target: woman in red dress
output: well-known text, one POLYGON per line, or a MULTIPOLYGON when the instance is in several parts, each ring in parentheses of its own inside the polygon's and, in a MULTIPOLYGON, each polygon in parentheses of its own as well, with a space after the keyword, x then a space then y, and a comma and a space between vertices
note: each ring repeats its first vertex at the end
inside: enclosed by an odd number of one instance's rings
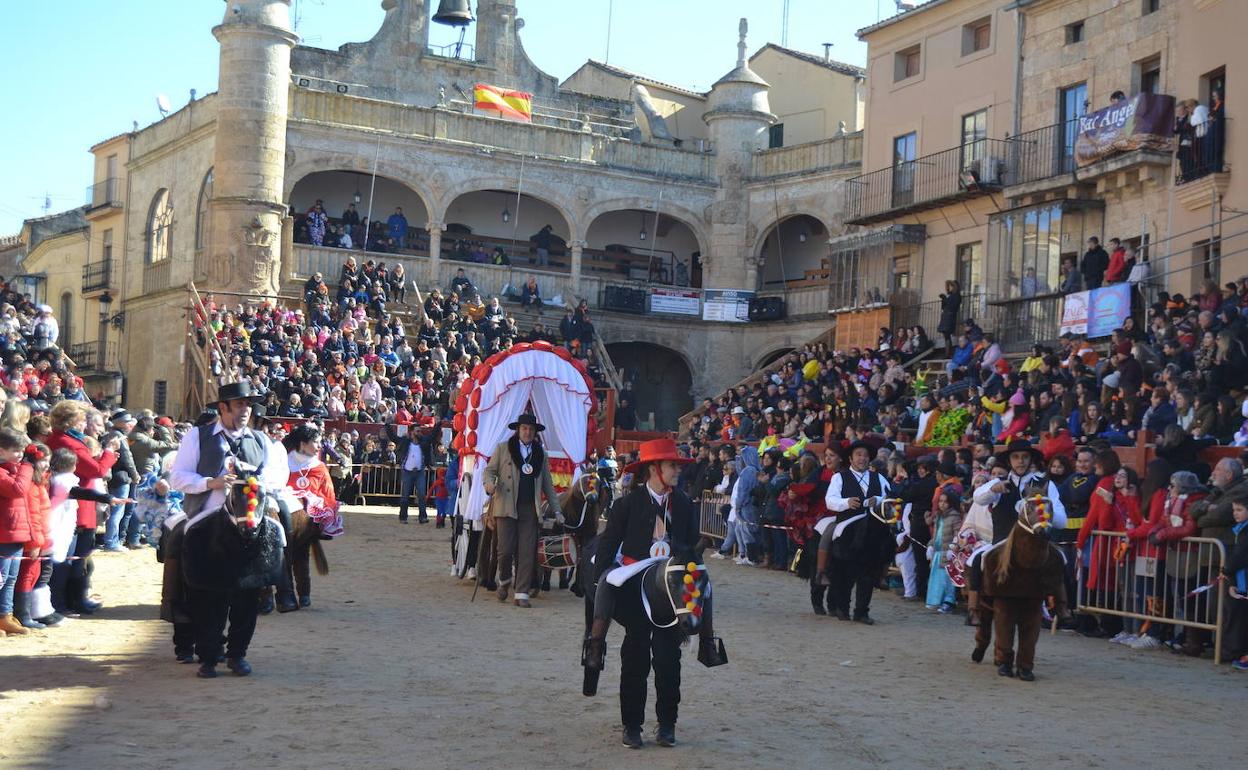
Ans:
POLYGON ((283 441, 287 450, 290 474, 288 486, 303 505, 310 518, 319 526, 323 537, 332 538, 342 533, 342 523, 331 477, 327 467, 320 458, 320 433, 314 426, 305 423, 294 428, 283 441))

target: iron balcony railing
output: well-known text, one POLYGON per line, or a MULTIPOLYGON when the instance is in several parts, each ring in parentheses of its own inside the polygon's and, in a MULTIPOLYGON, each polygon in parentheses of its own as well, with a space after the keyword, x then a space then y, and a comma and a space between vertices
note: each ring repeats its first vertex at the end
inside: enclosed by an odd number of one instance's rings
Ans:
POLYGON ((72 344, 69 349, 69 357, 74 363, 77 371, 81 373, 92 373, 115 372, 119 370, 116 342, 111 341, 103 343, 96 341, 72 344))
POLYGON ((96 291, 109 288, 111 284, 111 260, 107 259, 97 262, 87 263, 82 269, 82 292, 96 291))
POLYGON ((118 207, 122 206, 119 181, 116 177, 111 177, 86 188, 86 205, 91 209, 107 207, 118 207))
POLYGON ((1010 184, 1022 184, 1039 181, 1073 173, 1077 167, 1074 154, 1075 142, 1079 133, 1079 119, 1072 120, 1021 133, 1008 140, 1010 147, 1008 168, 1010 184))
POLYGON ((1003 187, 1009 145, 1005 140, 979 139, 960 146, 912 160, 899 162, 892 166, 852 178, 847 181, 847 221, 852 224, 864 224, 889 218, 902 213, 930 208, 955 200, 980 195, 1003 187))

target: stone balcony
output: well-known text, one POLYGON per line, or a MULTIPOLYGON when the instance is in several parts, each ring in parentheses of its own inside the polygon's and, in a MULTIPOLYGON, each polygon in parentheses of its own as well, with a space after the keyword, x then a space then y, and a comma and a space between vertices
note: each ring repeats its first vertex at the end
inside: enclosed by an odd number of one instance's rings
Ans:
POLYGON ((754 154, 750 177, 751 181, 771 180, 808 174, 861 168, 863 133, 859 132, 791 146, 758 151, 754 154))
POLYGON ((638 174, 711 183, 714 177, 714 157, 712 153, 639 143, 583 129, 510 121, 449 108, 416 106, 291 86, 289 121, 376 131, 452 144, 507 150, 556 161, 581 163, 638 174))

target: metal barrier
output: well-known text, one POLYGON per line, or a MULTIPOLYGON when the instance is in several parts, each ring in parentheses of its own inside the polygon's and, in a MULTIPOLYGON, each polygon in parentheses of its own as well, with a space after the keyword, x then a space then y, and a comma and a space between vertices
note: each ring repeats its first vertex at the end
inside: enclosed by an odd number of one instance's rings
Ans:
POLYGON ((730 498, 726 495, 704 492, 700 502, 700 533, 709 538, 722 542, 727 536, 727 523, 725 517, 720 511, 721 507, 730 503, 730 498))
POLYGON ((1214 636, 1214 663, 1220 663, 1222 647, 1222 622, 1225 588, 1219 578, 1226 556, 1225 546, 1218 539, 1195 537, 1168 544, 1157 558, 1137 556, 1138 547, 1134 548, 1124 532, 1093 531, 1085 551, 1099 556, 1095 574, 1097 586, 1093 590, 1087 587, 1089 577, 1081 564, 1077 566, 1079 611, 1141 620, 1147 625, 1155 623, 1213 632, 1214 636))

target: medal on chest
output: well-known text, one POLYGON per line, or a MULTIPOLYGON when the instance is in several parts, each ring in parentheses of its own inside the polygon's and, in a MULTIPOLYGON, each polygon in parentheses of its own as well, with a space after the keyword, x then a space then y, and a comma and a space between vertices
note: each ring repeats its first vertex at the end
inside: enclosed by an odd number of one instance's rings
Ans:
POLYGON ((532 465, 526 461, 522 466, 521 470, 524 475, 533 475, 534 470, 532 465))
POLYGON ((650 555, 653 557, 670 557, 670 544, 665 540, 654 541, 650 548, 650 555))
POLYGON ((305 475, 301 475, 295 482, 296 487, 301 490, 307 490, 310 486, 310 482, 309 478, 305 475))

